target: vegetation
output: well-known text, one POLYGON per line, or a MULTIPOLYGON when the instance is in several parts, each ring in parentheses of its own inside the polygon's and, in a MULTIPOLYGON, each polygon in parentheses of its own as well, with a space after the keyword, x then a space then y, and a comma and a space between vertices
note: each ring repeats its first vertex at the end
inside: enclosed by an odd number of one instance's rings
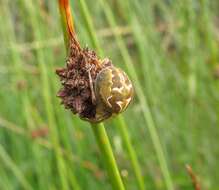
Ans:
MULTIPOLYGON (((218 11, 219 5, 218 1, 203 0, 177 1, 114 0, 110 1, 104 0, 91 1, 85 0, 71 1, 74 19, 75 30, 83 48, 87 46, 97 51, 101 58, 108 57, 112 59, 114 64, 127 72, 133 82, 135 90, 135 98, 131 105, 122 115, 109 120, 104 123, 124 185, 126 190, 145 189, 194 189, 196 180, 195 173, 202 188, 212 190, 219 186, 217 138, 219 137, 218 82, 219 74, 218 61, 219 57, 218 48, 218 11)), ((7 190, 16 189, 35 190, 74 189, 78 190, 87 189, 111 189, 111 185, 98 147, 92 129, 96 130, 95 126, 91 127, 89 123, 81 120, 70 112, 64 109, 56 95, 60 85, 59 80, 55 73, 55 69, 64 66, 66 55, 58 6, 58 1, 41 0, 37 1, 31 0, 0 0, 0 88, 0 189, 7 190)))

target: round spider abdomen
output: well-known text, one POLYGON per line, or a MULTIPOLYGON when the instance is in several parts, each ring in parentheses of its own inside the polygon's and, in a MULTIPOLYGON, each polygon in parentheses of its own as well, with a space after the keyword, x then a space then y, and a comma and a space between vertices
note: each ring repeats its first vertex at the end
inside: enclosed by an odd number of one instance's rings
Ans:
POLYGON ((104 106, 109 113, 113 114, 117 114, 123 112, 127 107, 131 101, 133 96, 133 87, 131 82, 125 72, 120 69, 113 66, 108 66, 99 72, 96 78, 95 83, 95 94, 97 98, 97 107, 100 106, 104 106))

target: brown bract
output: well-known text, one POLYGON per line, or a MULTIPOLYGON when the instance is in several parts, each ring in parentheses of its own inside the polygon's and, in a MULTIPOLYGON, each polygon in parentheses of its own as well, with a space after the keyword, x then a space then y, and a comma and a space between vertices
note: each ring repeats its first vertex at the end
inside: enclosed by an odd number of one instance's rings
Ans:
POLYGON ((66 109, 70 109, 74 114, 78 114, 82 118, 91 120, 95 117, 96 111, 96 106, 94 102, 92 102, 91 89, 89 77, 89 71, 92 79, 92 83, 95 81, 96 77, 99 72, 105 65, 101 65, 101 60, 97 56, 95 52, 90 50, 87 48, 82 49, 76 39, 72 39, 70 43, 69 54, 66 61, 66 68, 61 68, 56 70, 57 75, 59 76, 63 87, 59 91, 57 96, 61 98, 61 102, 65 107, 66 109))

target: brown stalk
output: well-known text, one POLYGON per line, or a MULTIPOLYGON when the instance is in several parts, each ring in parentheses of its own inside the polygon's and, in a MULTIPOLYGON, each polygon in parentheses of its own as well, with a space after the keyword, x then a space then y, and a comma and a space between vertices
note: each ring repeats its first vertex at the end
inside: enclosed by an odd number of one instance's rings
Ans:
POLYGON ((76 37, 76 34, 74 28, 74 23, 72 17, 70 8, 69 4, 69 0, 59 0, 59 7, 61 15, 62 29, 63 29, 65 41, 67 51, 69 48, 69 44, 72 39, 76 46, 80 47, 80 45, 76 37))
POLYGON ((197 177, 192 168, 188 163, 186 166, 186 169, 192 181, 192 182, 194 189, 195 190, 201 190, 201 187, 197 177))

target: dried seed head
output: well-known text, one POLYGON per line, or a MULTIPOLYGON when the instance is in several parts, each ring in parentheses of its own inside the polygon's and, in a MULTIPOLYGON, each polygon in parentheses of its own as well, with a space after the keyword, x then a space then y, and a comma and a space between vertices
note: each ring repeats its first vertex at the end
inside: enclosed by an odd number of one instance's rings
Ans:
POLYGON ((70 109, 74 114, 78 114, 80 118, 92 122, 99 122, 104 120, 110 117, 115 113, 119 113, 125 110, 132 98, 133 94, 133 90, 132 85, 126 74, 120 69, 114 67, 109 59, 105 59, 102 61, 98 58, 95 52, 90 50, 87 48, 81 49, 78 42, 73 38, 70 44, 70 49, 69 54, 66 61, 66 68, 57 69, 56 72, 59 76, 63 87, 61 89, 58 93, 58 97, 60 97, 66 109, 70 109))

